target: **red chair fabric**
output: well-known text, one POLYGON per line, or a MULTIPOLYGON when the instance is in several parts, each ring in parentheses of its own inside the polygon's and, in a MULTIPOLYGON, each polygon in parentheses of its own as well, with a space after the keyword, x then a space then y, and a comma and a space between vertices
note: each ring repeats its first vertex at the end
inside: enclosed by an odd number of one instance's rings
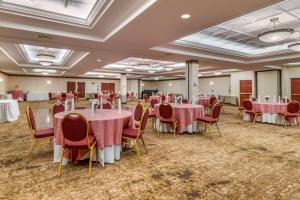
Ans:
POLYGON ((183 100, 182 98, 182 103, 184 104, 188 104, 188 99, 184 98, 183 100))
POLYGON ((36 138, 42 138, 54 136, 54 129, 52 128, 46 128, 44 129, 36 130, 34 136, 36 138))
MULTIPOLYGON (((297 120, 299 116, 300 106, 299 102, 295 101, 291 101, 287 104, 286 111, 287 112, 281 112, 277 114, 284 118, 284 120, 288 119, 289 121, 293 118, 297 118, 297 120)), ((286 126, 286 122, 285 120, 285 124, 286 126)))
POLYGON ((100 96, 96 93, 94 93, 94 99, 98 99, 99 97, 100 96))
POLYGON ((166 100, 166 96, 164 94, 162 97, 162 102, 165 102, 166 100))
POLYGON ((139 129, 129 128, 127 128, 123 129, 123 134, 122 132, 123 137, 135 138, 137 139, 141 138, 145 131, 149 115, 149 109, 146 109, 146 110, 143 115, 143 117, 141 121, 141 125, 139 129))
POLYGON ((263 113, 259 111, 255 111, 253 108, 252 100, 251 102, 249 99, 245 99, 243 102, 244 112, 250 115, 250 117, 253 117, 253 123, 255 123, 256 117, 257 116, 263 115, 261 114, 263 113))
POLYGON ((173 115, 173 109, 171 105, 169 104, 161 104, 159 107, 159 115, 165 119, 172 119, 173 115))
POLYGON ((154 109, 155 104, 158 104, 160 102, 156 99, 151 99, 150 104, 152 109, 154 109))
POLYGON ((65 108, 63 104, 59 103, 55 103, 53 106, 53 111, 52 113, 53 117, 56 113, 63 112, 64 112, 65 108))
POLYGON ((135 108, 134 116, 134 120, 139 122, 140 121, 141 121, 143 113, 143 105, 139 103, 135 108))
POLYGON ((64 102, 67 98, 67 95, 64 91, 62 94, 61 92, 61 98, 64 102))

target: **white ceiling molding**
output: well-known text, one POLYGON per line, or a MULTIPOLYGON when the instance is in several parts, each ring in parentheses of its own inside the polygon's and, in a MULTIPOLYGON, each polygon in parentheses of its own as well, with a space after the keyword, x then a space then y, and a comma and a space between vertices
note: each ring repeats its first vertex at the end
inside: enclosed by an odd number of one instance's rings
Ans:
POLYGON ((49 72, 47 71, 51 71, 46 69, 41 69, 41 71, 37 72, 33 71, 36 69, 40 69, 41 68, 28 69, 22 68, 22 69, 26 74, 31 75, 43 75, 43 72, 47 72, 48 74, 45 75, 50 76, 61 76, 66 72, 64 71, 49 72))

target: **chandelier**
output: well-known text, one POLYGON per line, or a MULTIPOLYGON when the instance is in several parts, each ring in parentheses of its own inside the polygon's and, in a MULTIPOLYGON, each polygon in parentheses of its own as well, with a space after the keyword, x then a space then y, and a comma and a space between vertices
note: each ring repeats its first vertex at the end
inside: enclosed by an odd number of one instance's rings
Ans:
POLYGON ((261 33, 257 35, 257 38, 262 41, 265 42, 270 43, 274 42, 278 42, 286 39, 291 36, 294 32, 294 29, 286 28, 276 29, 276 23, 280 25, 279 18, 273 18, 270 20, 270 24, 268 26, 271 24, 273 24, 272 30, 268 31, 265 31, 265 30, 261 33))
POLYGON ((45 66, 49 66, 53 64, 55 57, 54 55, 44 54, 37 54, 38 61, 41 65, 45 66))

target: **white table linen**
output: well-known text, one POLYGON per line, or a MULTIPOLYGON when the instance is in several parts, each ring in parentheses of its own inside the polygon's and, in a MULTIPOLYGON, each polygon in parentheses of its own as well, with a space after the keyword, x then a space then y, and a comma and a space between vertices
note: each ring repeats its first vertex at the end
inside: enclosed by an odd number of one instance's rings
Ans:
POLYGON ((17 120, 20 114, 19 109, 18 103, 17 100, 0 100, 0 122, 13 122, 17 120))
POLYGON ((5 99, 9 100, 13 99, 12 96, 12 94, 0 94, 0 99, 5 99))
POLYGON ((27 93, 26 96, 26 100, 29 101, 47 101, 49 100, 49 96, 48 93, 41 93, 36 92, 32 93, 27 93))

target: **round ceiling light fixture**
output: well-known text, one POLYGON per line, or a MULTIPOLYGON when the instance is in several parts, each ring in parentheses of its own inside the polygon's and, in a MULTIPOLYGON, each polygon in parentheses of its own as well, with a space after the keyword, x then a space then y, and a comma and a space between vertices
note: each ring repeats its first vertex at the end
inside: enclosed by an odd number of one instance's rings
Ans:
POLYGON ((45 66, 49 66, 53 64, 55 57, 54 55, 44 54, 37 54, 38 61, 41 65, 45 66))
POLYGON ((105 76, 103 75, 99 75, 100 78, 103 78, 105 76))
POLYGON ((165 67, 167 68, 163 68, 167 71, 172 71, 174 69, 170 67, 165 67))
POLYGON ((156 71, 152 69, 147 72, 151 73, 155 73, 156 71))
POLYGON ((187 14, 182 14, 181 17, 181 19, 188 19, 192 16, 190 14, 186 13, 187 14))
POLYGON ((288 28, 286 28, 276 29, 276 23, 280 24, 279 19, 280 18, 272 18, 270 21, 271 24, 273 24, 273 26, 272 30, 268 31, 264 31, 261 33, 257 35, 257 38, 262 41, 265 42, 269 43, 282 41, 288 38, 294 33, 294 29, 288 28))
POLYGON ((129 68, 125 68, 125 71, 131 72, 135 69, 134 68, 128 67, 129 68))
POLYGON ((288 45, 288 48, 292 50, 293 51, 300 51, 300 42, 296 43, 295 43, 288 45))
POLYGON ((40 74, 45 75, 49 75, 49 73, 47 72, 43 72, 40 74))

